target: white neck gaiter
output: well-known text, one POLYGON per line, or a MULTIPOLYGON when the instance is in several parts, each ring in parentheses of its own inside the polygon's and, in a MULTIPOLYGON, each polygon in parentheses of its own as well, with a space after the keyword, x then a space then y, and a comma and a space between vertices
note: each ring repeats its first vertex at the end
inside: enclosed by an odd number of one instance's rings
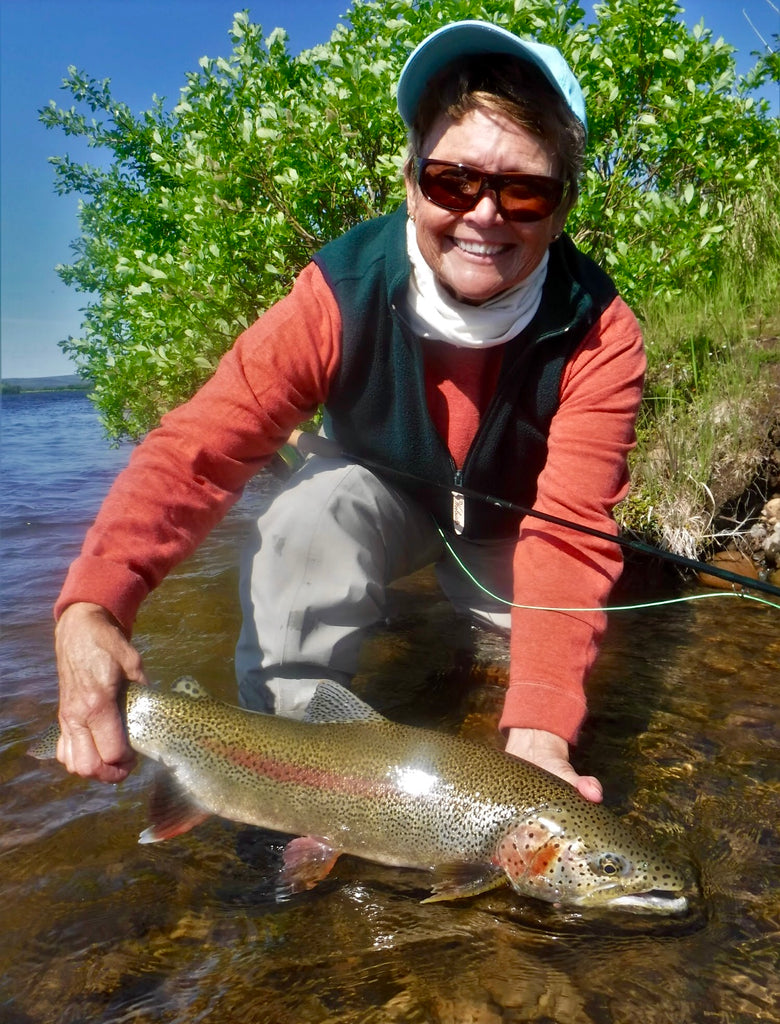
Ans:
POLYGON ((414 223, 409 219, 407 223, 407 249, 411 264, 411 271, 407 299, 412 328, 423 338, 445 341, 458 347, 487 348, 502 344, 514 337, 529 324, 539 306, 549 258, 548 251, 531 274, 517 285, 479 305, 472 305, 458 301, 440 284, 419 250, 414 223))

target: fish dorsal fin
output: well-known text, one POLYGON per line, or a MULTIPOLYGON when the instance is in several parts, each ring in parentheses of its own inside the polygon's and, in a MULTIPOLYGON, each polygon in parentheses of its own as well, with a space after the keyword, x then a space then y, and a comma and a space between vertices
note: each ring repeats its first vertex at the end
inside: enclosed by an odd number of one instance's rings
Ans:
POLYGON ((304 716, 304 722, 319 724, 360 720, 365 721, 385 721, 384 717, 346 688, 331 680, 323 680, 318 683, 313 697, 304 716))
POLYGON ((195 700, 209 699, 210 695, 204 686, 191 676, 180 676, 173 684, 172 689, 173 693, 187 696, 195 700))

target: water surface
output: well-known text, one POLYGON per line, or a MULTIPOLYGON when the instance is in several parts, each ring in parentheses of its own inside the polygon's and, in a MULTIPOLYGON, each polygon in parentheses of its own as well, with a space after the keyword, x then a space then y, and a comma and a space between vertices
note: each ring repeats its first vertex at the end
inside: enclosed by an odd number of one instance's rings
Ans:
MULTIPOLYGON (((109 449, 83 394, 4 397, 2 459, 2 700, 0 711, 0 1017, 9 1024, 76 1022, 303 1024, 490 1024, 533 1021, 563 1024, 648 1024, 780 1022, 780 747, 780 611, 735 599, 708 600, 649 611, 615 613, 591 688, 592 715, 577 754, 579 768, 601 776, 611 806, 657 831, 661 841, 696 876, 702 894, 695 911, 679 921, 566 913, 502 890, 467 901, 420 906, 424 877, 343 857, 328 880, 314 891, 277 905, 272 894, 279 847, 258 831, 213 819, 187 835, 156 846, 139 846, 150 774, 144 766, 119 788, 84 782, 24 756, 25 744, 56 714, 51 605, 86 526, 129 449, 109 449)), ((359 688, 388 715, 493 741, 507 669, 503 642, 464 626, 440 599, 431 575, 424 573, 398 587, 391 623, 366 646, 359 688)), ((166 686, 182 673, 193 673, 218 696, 233 700, 232 651, 237 628, 236 553, 249 516, 274 492, 275 481, 261 477, 207 543, 145 603, 136 635, 151 676, 166 686)), ((663 596, 642 568, 631 574, 631 601, 663 596)))

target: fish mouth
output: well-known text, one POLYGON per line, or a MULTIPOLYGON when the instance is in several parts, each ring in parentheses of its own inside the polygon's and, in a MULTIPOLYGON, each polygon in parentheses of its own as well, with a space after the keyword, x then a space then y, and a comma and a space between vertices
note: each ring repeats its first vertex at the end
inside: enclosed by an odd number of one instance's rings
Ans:
POLYGON ((630 893, 612 897, 608 902, 608 906, 636 913, 677 914, 682 913, 688 909, 688 898, 675 892, 660 890, 652 890, 644 893, 630 893))

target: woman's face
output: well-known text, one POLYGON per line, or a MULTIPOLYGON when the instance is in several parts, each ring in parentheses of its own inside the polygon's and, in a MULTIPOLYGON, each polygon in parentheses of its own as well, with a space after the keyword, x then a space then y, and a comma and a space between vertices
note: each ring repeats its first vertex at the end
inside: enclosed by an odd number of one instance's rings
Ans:
MULTIPOLYGON (((554 235, 562 230, 566 215, 557 211, 544 220, 528 223, 505 220, 496 205, 494 193, 488 189, 473 209, 464 213, 452 212, 438 207, 423 196, 414 178, 407 177, 406 185, 408 209, 415 222, 417 242, 423 256, 441 283, 460 301, 479 304, 522 281, 539 264, 554 235)), ((435 122, 423 145, 422 157, 466 164, 491 173, 526 173, 556 177, 559 173, 558 161, 547 143, 520 126, 503 113, 479 107, 457 121, 444 114, 435 122)))

